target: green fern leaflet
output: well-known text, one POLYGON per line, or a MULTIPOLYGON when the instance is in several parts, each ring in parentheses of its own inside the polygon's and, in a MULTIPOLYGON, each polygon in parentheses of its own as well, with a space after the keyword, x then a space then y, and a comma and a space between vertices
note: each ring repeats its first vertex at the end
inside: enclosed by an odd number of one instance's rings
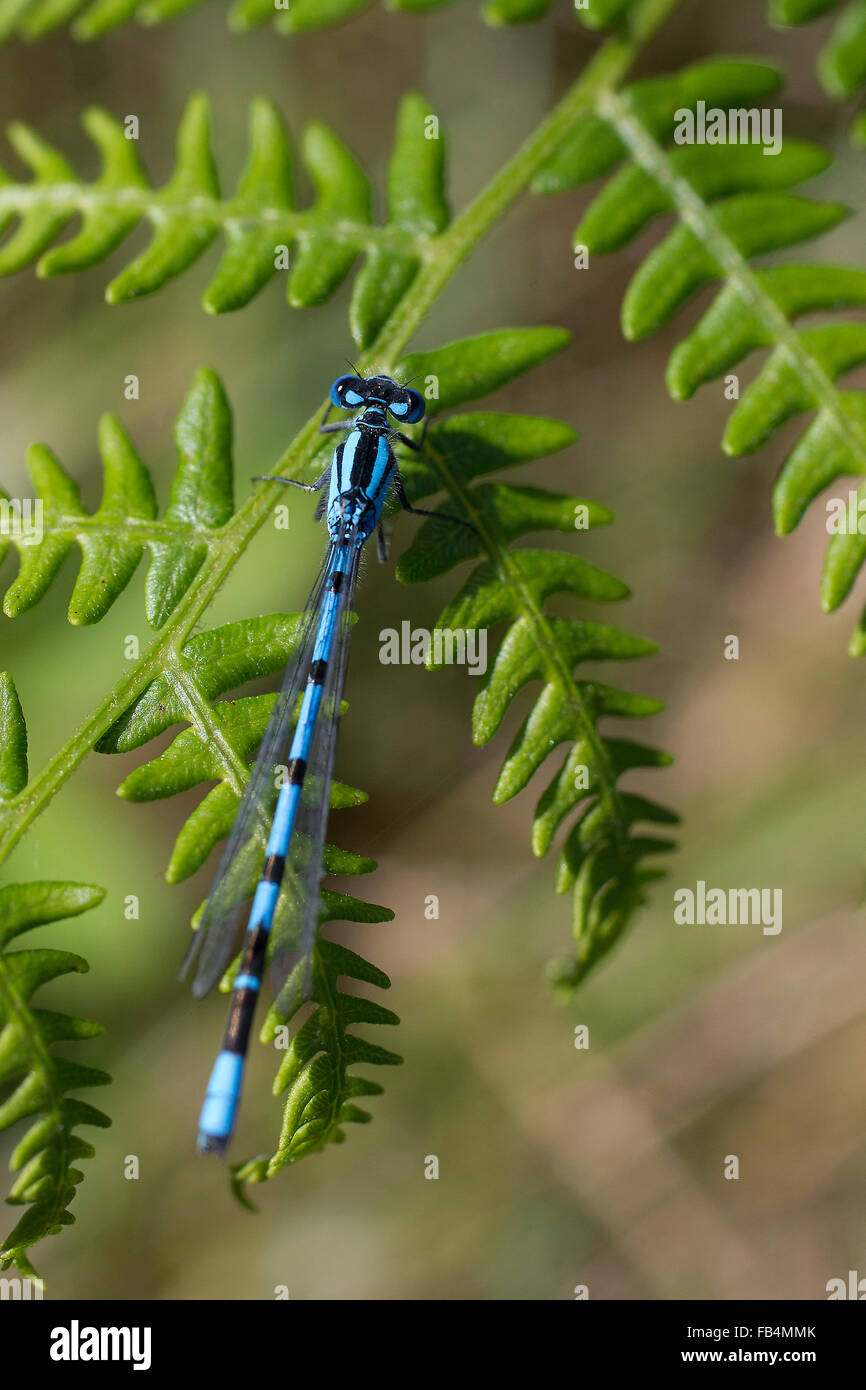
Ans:
POLYGON ((226 242, 222 258, 202 298, 209 313, 233 311, 247 304, 278 273, 285 275, 287 300, 295 307, 310 307, 329 300, 362 256, 349 313, 356 344, 368 346, 412 283, 450 219, 444 192, 444 144, 435 115, 421 96, 408 95, 401 101, 388 177, 388 218, 382 227, 371 223, 371 186, 353 155, 329 128, 316 122, 305 130, 300 153, 317 195, 308 210, 298 209, 294 190, 293 153, 277 110, 261 98, 250 107, 248 160, 233 197, 223 197, 211 145, 209 102, 201 93, 191 97, 179 126, 175 170, 162 190, 152 189, 133 141, 127 139, 122 125, 102 109, 86 110, 82 123, 99 150, 103 170, 93 183, 82 183, 65 157, 20 123, 9 127, 10 143, 32 172, 32 180, 20 184, 0 169, 0 230, 17 223, 0 249, 0 276, 14 273, 34 262, 41 278, 81 271, 101 262, 144 220, 152 226, 150 245, 111 281, 105 295, 112 305, 153 293, 192 266, 220 234, 226 242), (60 246, 52 245, 73 218, 80 218, 80 230, 60 246))

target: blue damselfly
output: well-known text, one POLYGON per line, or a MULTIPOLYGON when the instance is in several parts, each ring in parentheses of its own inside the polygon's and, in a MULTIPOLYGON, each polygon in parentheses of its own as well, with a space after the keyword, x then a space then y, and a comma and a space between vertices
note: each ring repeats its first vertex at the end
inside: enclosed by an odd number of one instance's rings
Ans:
POLYGON ((241 930, 246 922, 241 962, 234 980, 226 1032, 210 1077, 199 1123, 199 1150, 223 1154, 234 1128, 241 1093, 245 1057, 267 957, 272 959, 278 1011, 288 1017, 309 993, 311 951, 316 931, 337 730, 348 656, 348 633, 362 548, 375 531, 380 560, 387 555, 381 515, 392 490, 407 512, 443 517, 410 506, 392 445, 395 440, 418 452, 424 445, 395 430, 388 418, 414 425, 425 415, 425 402, 420 393, 385 376, 337 378, 330 389, 330 404, 320 427, 321 433, 348 432, 315 484, 266 477, 322 494, 315 516, 324 517, 329 535, 328 549, 300 623, 299 636, 182 973, 193 967, 193 994, 201 998, 219 981, 236 951, 241 930), (351 420, 327 424, 332 407, 356 412, 351 420))

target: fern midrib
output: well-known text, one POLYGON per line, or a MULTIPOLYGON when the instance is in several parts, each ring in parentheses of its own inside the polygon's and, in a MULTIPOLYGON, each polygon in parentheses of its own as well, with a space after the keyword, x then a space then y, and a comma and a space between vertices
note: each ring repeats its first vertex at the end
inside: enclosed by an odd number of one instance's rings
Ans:
MULTIPOLYGON (((640 0, 629 12, 625 33, 607 39, 562 100, 441 236, 431 243, 427 257, 409 292, 392 313, 358 367, 363 373, 394 362, 468 252, 519 196, 580 115, 594 110, 603 91, 623 79, 644 45, 676 7, 678 0, 640 0)), ((162 669, 168 651, 178 652, 281 495, 280 485, 271 483, 252 495, 216 537, 194 583, 172 614, 163 633, 52 758, 32 784, 9 804, 0 819, 0 864, 5 860, 27 829, 113 723, 162 669)), ((273 467, 273 473, 300 477, 322 446, 317 431, 328 402, 321 405, 273 467)))
POLYGON ((169 677, 184 707, 188 720, 211 751, 215 752, 223 770, 224 778, 236 795, 242 796, 248 780, 248 769, 233 747, 216 717, 212 706, 202 694, 191 674, 178 660, 174 653, 170 653, 163 670, 169 677))
POLYGON ((597 794, 607 814, 618 848, 622 849, 628 837, 628 827, 616 781, 616 776, 605 743, 575 681, 573 672, 563 660, 557 641, 546 614, 513 562, 512 553, 496 527, 490 525, 489 519, 477 505, 474 493, 446 463, 442 454, 434 447, 428 449, 445 488, 461 505, 477 530, 489 557, 503 582, 507 584, 531 626, 536 647, 545 663, 546 679, 559 688, 567 708, 575 715, 583 731, 582 740, 590 746, 595 763, 601 774, 601 782, 597 794))
POLYGON ((81 184, 33 184, 0 185, 0 217, 5 213, 52 212, 69 216, 94 212, 136 213, 140 217, 147 217, 156 228, 172 220, 205 223, 218 230, 253 230, 259 227, 285 233, 288 239, 305 232, 326 231, 334 240, 354 245, 405 250, 408 246, 421 253, 433 239, 427 233, 413 232, 396 224, 378 226, 345 218, 330 220, 312 209, 297 212, 275 207, 252 207, 240 201, 223 201, 196 194, 184 200, 131 186, 98 187, 81 184))
POLYGON ((330 1117, 326 1135, 336 1126, 342 1102, 340 1098, 341 1084, 346 1075, 345 1050, 343 1043, 345 1031, 341 1024, 337 999, 339 993, 336 987, 337 976, 334 977, 334 988, 327 970, 316 952, 314 956, 314 966, 326 998, 329 1017, 335 1022, 332 1028, 333 1045, 328 1054, 336 1058, 338 1082, 330 1109, 330 1117))
POLYGON ((0 952, 0 993, 7 1018, 14 1016, 28 1041, 32 1060, 27 1070, 37 1074, 51 1098, 51 1104, 40 1108, 40 1114, 52 1118, 55 1136, 59 1136, 55 1147, 62 1160, 55 1171, 63 1176, 52 1183, 51 1224, 56 1224, 66 1207, 64 1181, 71 1165, 70 1132, 62 1121, 62 1093, 57 1090, 50 1051, 44 1041, 32 1013, 20 996, 9 976, 5 952, 0 952))
POLYGON ((762 286, 750 263, 718 225, 711 208, 689 182, 676 172, 667 150, 656 141, 632 112, 626 99, 607 90, 599 97, 598 112, 613 126, 639 166, 669 194, 682 219, 711 253, 740 297, 769 329, 775 342, 816 400, 817 408, 862 464, 861 471, 866 472, 866 434, 844 410, 836 383, 804 345, 794 325, 762 286))
POLYGON ((79 516, 64 514, 48 515, 44 520, 44 533, 50 537, 54 536, 103 535, 107 538, 145 542, 168 543, 181 541, 186 543, 190 541, 210 545, 219 534, 215 530, 165 521, 146 521, 133 517, 114 520, 103 518, 96 514, 79 516))

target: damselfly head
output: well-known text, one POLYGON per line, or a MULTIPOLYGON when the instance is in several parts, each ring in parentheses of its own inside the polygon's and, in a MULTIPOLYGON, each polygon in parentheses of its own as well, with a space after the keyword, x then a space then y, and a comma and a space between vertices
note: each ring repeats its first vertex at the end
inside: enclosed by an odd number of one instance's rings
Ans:
POLYGON ((425 402, 423 396, 413 389, 399 385, 387 376, 377 376, 366 379, 353 375, 344 375, 335 380, 331 387, 330 398, 333 405, 346 410, 356 410, 369 405, 383 405, 394 418, 406 423, 413 424, 421 420, 425 412, 425 402))

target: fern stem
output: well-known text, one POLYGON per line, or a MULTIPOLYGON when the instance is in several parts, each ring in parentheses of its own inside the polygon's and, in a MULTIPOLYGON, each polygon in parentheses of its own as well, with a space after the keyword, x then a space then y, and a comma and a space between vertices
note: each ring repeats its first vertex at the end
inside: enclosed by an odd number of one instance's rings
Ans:
POLYGON ((597 111, 612 125, 638 165, 669 195, 681 218, 710 252, 741 299, 769 329, 777 346, 782 350, 840 439, 853 451, 866 473, 866 436, 858 423, 845 412, 834 380, 805 346, 800 335, 784 312, 763 287, 751 264, 717 223, 710 206, 687 180, 678 174, 668 153, 633 114, 626 99, 607 89, 599 97, 597 111))
MULTIPOLYGON (((50 536, 75 536, 85 534, 101 537, 132 539, 147 542, 168 543, 177 541, 180 527, 175 522, 145 521, 136 517, 127 517, 114 521, 97 516, 59 514, 45 519, 45 533, 50 536)), ((208 545, 212 543, 214 531, 190 525, 184 528, 184 535, 191 544, 208 545)))
POLYGON ((189 723, 195 727, 210 750, 219 760, 225 778, 238 796, 242 796, 250 773, 243 760, 239 758, 214 714, 213 708, 203 696, 196 683, 176 660, 172 659, 167 663, 165 668, 183 705, 189 723))
POLYGON ((275 207, 252 207, 242 202, 211 199, 197 193, 182 200, 174 194, 169 198, 152 190, 135 186, 102 188, 78 183, 37 185, 10 184, 0 188, 0 215, 25 214, 39 211, 58 216, 103 212, 134 212, 157 225, 172 217, 194 220, 217 230, 252 230, 261 226, 290 242, 301 233, 325 228, 332 240, 360 247, 391 249, 395 251, 422 250, 429 237, 392 226, 378 226, 346 219, 324 222, 314 211, 291 212, 275 207))
MULTIPOLYGON (((639 0, 630 10, 624 32, 608 39, 553 111, 442 235, 430 242, 424 263, 412 285, 358 365, 361 370, 390 368, 464 258, 518 197, 580 116, 595 109, 605 94, 623 79, 644 46, 676 7, 680 0, 639 0)), ((31 824, 77 768, 105 732, 179 651, 264 522, 281 492, 278 484, 269 484, 252 495, 223 529, 215 533, 197 578, 147 652, 116 685, 25 790, 7 804, 0 820, 0 864, 6 859, 31 824)), ((308 470, 321 445, 317 432, 325 407, 324 402, 268 472, 296 478, 308 470)))

